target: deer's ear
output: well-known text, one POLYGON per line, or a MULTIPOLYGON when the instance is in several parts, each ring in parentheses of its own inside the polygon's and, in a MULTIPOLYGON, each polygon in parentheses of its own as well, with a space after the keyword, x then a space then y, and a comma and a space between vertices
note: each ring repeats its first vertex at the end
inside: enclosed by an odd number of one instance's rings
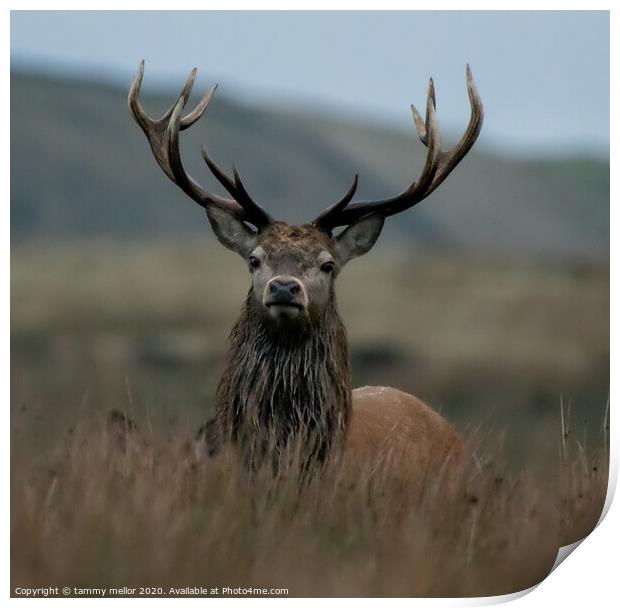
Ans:
POLYGON ((214 205, 207 206, 207 215, 212 228, 219 241, 227 248, 238 253, 246 260, 255 247, 256 235, 245 223, 228 211, 214 205))
POLYGON ((341 266, 350 260, 366 253, 371 249, 380 235, 384 222, 384 216, 373 214, 361 218, 348 226, 343 232, 336 237, 336 247, 341 266))

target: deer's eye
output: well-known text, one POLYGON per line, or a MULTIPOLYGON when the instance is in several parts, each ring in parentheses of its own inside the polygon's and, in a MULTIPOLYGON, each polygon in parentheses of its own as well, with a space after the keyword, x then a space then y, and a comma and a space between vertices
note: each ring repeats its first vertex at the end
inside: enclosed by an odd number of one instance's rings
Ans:
POLYGON ((259 267, 261 262, 260 261, 257 257, 253 255, 249 257, 249 265, 251 272, 259 267))
POLYGON ((327 261, 322 264, 320 268, 323 272, 327 273, 331 273, 334 269, 336 264, 332 261, 327 261))

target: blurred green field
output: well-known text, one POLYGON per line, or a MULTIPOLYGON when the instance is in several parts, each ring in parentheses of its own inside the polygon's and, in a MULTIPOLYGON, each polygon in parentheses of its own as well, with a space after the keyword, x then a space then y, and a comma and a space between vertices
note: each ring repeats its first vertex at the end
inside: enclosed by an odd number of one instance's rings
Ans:
MULTIPOLYGON (((339 306, 349 333, 354 385, 392 385, 417 395, 448 417, 462 431, 476 427, 503 436, 505 455, 516 467, 527 466, 532 453, 556 455, 561 400, 569 413, 571 432, 586 446, 599 439, 609 382, 609 269, 600 264, 420 254, 404 249, 384 249, 351 263, 338 279, 339 306)), ((233 254, 213 245, 190 240, 184 243, 121 244, 108 242, 16 246, 12 251, 11 302, 12 403, 14 442, 49 442, 83 414, 120 408, 150 423, 161 435, 182 424, 189 436, 212 411, 215 387, 223 362, 227 336, 249 284, 244 264, 233 254)))

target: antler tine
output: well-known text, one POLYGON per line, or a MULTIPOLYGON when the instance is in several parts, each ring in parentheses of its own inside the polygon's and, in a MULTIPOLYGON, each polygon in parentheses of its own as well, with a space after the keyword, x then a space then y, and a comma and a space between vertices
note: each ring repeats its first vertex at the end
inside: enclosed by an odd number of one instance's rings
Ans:
POLYGON ((415 106, 412 103, 410 107, 412 112, 414 121, 419 138, 423 144, 427 145, 427 137, 425 121, 422 118, 415 106))
POLYGON ((351 201, 358 187, 358 174, 355 174, 353 181, 348 190, 342 198, 319 215, 313 222, 315 226, 320 227, 328 231, 330 230, 329 223, 330 218, 340 213, 351 201))
POLYGON ((131 84, 128 96, 128 103, 130 111, 139 125, 144 130, 147 125, 153 122, 145 112, 139 100, 139 96, 144 73, 144 59, 139 63, 138 71, 131 84))
POLYGON ((424 167, 422 173, 417 182, 413 182, 407 191, 412 195, 426 188, 430 183, 437 169, 437 165, 441 154, 441 140, 439 127, 437 121, 435 96, 433 79, 430 79, 427 97, 425 126, 423 143, 427 146, 428 151, 424 167))
POLYGON ((202 145, 202 155, 207 165, 215 177, 243 208, 247 216, 247 220, 261 229, 272 223, 274 221, 267 212, 251 198, 242 182, 237 170, 233 167, 234 177, 234 181, 217 165, 209 155, 206 146, 202 145))
POLYGON ((467 90, 470 103, 470 119, 465 133, 450 151, 442 153, 442 157, 439 169, 433 181, 432 188, 429 193, 442 183, 449 174, 469 151, 478 137, 482 127, 484 115, 482 102, 477 88, 474 81, 471 69, 467 63, 466 72, 467 90))
POLYGON ((203 144, 201 149, 203 158, 210 170, 216 178, 229 193, 233 196, 236 194, 236 187, 234 183, 215 162, 210 157, 206 145, 203 144))
POLYGON ((418 136, 428 150, 425 164, 420 177, 398 196, 383 200, 353 203, 342 206, 333 206, 322 214, 315 221, 328 231, 338 226, 348 225, 362 216, 374 213, 387 217, 410 208, 431 194, 446 178, 472 147, 480 132, 483 120, 483 110, 482 103, 469 66, 467 64, 467 86, 471 109, 470 119, 466 132, 456 145, 448 151, 441 150, 441 140, 436 115, 436 102, 434 82, 430 79, 427 97, 425 120, 423 119, 415 107, 411 106, 412 113, 418 136))
MULTIPOLYGON (((184 169, 180 158, 179 132, 193 125, 204 113, 216 91, 217 85, 208 90, 194 109, 182 117, 181 112, 189 99, 197 72, 196 67, 192 70, 176 101, 164 114, 160 119, 155 120, 148 116, 142 107, 139 98, 144 72, 144 60, 142 60, 129 91, 128 102, 131 113, 147 137, 152 151, 158 164, 165 174, 196 202, 204 208, 213 205, 226 209, 240 219, 256 225, 259 230, 273 220, 257 205, 252 201, 244 188, 238 189, 228 180, 233 189, 226 187, 233 199, 225 198, 207 191, 194 180, 184 169)), ((208 163, 218 180, 226 186, 220 177, 224 174, 217 168, 213 170, 214 163, 208 163)))
POLYGON ((274 222, 273 218, 259 205, 251 198, 246 189, 236 168, 233 165, 234 182, 237 194, 235 198, 237 199, 244 208, 249 217, 253 218, 253 222, 257 227, 262 228, 274 222))
POLYGON ((216 91, 218 86, 216 83, 208 90, 193 110, 180 120, 180 130, 184 130, 191 126, 201 117, 208 106, 216 91))
POLYGON ((171 179, 187 194, 200 205, 206 209, 209 204, 215 204, 221 207, 227 208, 234 213, 237 217, 244 218, 243 208, 236 201, 224 198, 206 191, 184 170, 180 156, 179 135, 181 119, 181 111, 184 105, 183 99, 179 98, 173 110, 166 129, 167 151, 168 166, 171 172, 171 179))
POLYGON ((190 96, 197 73, 197 68, 194 67, 191 71, 176 101, 169 107, 160 120, 163 121, 169 119, 180 102, 181 104, 181 108, 185 107, 190 96))

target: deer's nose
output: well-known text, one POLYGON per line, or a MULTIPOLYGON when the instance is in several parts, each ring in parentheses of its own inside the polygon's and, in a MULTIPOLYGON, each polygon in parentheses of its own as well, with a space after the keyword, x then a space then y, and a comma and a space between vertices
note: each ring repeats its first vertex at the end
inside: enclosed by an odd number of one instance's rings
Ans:
POLYGON ((291 277, 278 277, 271 280, 269 284, 269 288, 270 298, 272 303, 281 303, 285 304, 293 301, 297 295, 301 292, 301 286, 298 280, 291 277))

